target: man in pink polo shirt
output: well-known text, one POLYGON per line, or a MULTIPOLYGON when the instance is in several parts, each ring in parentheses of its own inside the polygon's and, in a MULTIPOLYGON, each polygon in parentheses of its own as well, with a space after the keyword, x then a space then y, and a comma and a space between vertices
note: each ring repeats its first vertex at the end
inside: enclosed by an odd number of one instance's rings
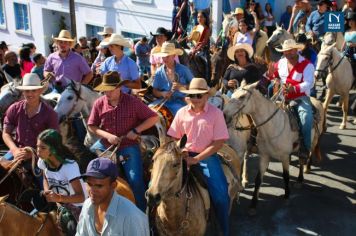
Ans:
POLYGON ((187 95, 187 101, 188 105, 180 109, 177 113, 167 134, 176 139, 180 139, 185 133, 187 136, 187 142, 185 147, 189 154, 186 159, 188 166, 196 164, 205 177, 208 185, 208 190, 220 224, 221 229, 225 235, 229 235, 229 203, 228 186, 217 152, 221 148, 223 144, 229 137, 223 113, 219 109, 208 103, 209 89, 205 79, 201 78, 193 78, 189 86, 189 90, 180 90, 187 95))
POLYGON ((133 191, 138 207, 145 212, 146 202, 144 195, 146 190, 143 178, 143 169, 139 144, 137 139, 141 132, 153 126, 158 120, 157 114, 153 111, 139 99, 123 92, 120 90, 122 86, 131 82, 128 80, 121 80, 119 73, 116 71, 110 71, 104 74, 102 83, 94 89, 105 93, 105 95, 96 100, 93 106, 88 122, 88 127, 90 131, 101 138, 89 149, 94 152, 98 149, 102 151, 106 150, 111 145, 115 145, 120 144, 116 155, 128 156, 128 160, 123 163, 126 178, 133 191))

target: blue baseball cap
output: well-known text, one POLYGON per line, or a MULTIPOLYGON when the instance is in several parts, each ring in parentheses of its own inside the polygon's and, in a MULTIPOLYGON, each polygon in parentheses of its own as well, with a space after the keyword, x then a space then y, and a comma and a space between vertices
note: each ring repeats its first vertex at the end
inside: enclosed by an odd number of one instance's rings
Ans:
POLYGON ((111 177, 111 179, 116 179, 118 176, 118 169, 116 165, 110 159, 101 157, 102 158, 98 158, 91 160, 87 167, 86 173, 82 175, 83 180, 87 177, 92 177, 102 179, 109 177, 111 177))

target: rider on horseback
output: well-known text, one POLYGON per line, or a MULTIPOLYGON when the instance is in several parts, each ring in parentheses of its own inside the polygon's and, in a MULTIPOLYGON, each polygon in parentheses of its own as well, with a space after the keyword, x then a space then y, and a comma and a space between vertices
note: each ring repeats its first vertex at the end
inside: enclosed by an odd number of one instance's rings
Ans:
POLYGON ((187 151, 186 161, 188 166, 197 165, 198 169, 202 172, 206 180, 212 201, 221 229, 225 235, 229 235, 229 201, 228 186, 217 152, 221 148, 223 144, 229 137, 223 114, 219 109, 208 103, 209 91, 206 81, 202 78, 194 78, 189 86, 189 90, 182 90, 183 93, 187 94, 187 100, 189 104, 178 111, 167 134, 176 139, 181 139, 186 133, 187 137, 186 149, 187 151))
POLYGON ((301 142, 300 157, 304 159, 308 158, 311 147, 311 133, 313 121, 312 105, 310 101, 310 91, 314 84, 314 67, 310 62, 310 61, 298 54, 298 50, 303 49, 303 45, 297 44, 294 39, 287 39, 282 45, 282 49, 277 49, 278 51, 283 52, 284 58, 280 59, 276 64, 276 69, 274 66, 270 66, 268 74, 271 78, 279 78, 283 87, 286 100, 294 100, 297 104, 295 109, 298 114, 301 126, 301 132, 303 136, 303 142, 301 142))

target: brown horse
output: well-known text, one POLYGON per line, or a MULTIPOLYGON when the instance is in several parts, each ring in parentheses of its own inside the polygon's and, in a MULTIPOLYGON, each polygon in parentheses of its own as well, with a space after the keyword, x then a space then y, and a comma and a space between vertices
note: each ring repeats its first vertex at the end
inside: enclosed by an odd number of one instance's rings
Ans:
MULTIPOLYGON (((172 141, 168 142, 159 148, 153 157, 154 161, 152 173, 151 185, 147 192, 148 202, 148 206, 157 206, 155 220, 155 225, 158 231, 159 235, 178 235, 191 236, 204 235, 206 229, 208 214, 210 206, 210 201, 208 192, 196 182, 195 177, 187 173, 185 162, 183 162, 183 157, 182 150, 185 145, 186 137, 184 137, 178 142, 172 141)), ((238 195, 238 179, 234 177, 230 169, 223 166, 225 174, 230 173, 226 176, 229 184, 229 193, 231 201, 238 195)), ((235 154, 235 157, 228 157, 239 166, 240 160, 234 161, 233 158, 237 158, 235 154)), ((240 171, 240 167, 238 167, 236 171, 240 171)), ((235 176, 239 176, 238 172, 235 176)), ((231 149, 228 150, 233 152, 231 149)))
POLYGON ((4 235, 29 236, 27 235, 46 236, 51 235, 55 236, 62 235, 60 231, 55 222, 56 222, 55 214, 49 213, 51 214, 39 214, 35 216, 32 216, 25 212, 10 204, 5 202, 7 197, 0 197, 0 235, 4 235))

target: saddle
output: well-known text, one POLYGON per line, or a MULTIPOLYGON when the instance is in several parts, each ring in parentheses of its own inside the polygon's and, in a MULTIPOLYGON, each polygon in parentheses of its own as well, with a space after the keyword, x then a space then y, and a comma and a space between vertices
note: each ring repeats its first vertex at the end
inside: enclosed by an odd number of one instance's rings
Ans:
MULTIPOLYGON (((294 107, 298 105, 299 104, 295 101, 290 101, 285 108, 284 108, 288 115, 289 116, 290 124, 292 131, 300 131, 301 129, 301 124, 299 120, 299 117, 294 107)), ((312 105, 313 119, 313 124, 316 125, 321 121, 321 117, 319 112, 314 105, 312 105)))

